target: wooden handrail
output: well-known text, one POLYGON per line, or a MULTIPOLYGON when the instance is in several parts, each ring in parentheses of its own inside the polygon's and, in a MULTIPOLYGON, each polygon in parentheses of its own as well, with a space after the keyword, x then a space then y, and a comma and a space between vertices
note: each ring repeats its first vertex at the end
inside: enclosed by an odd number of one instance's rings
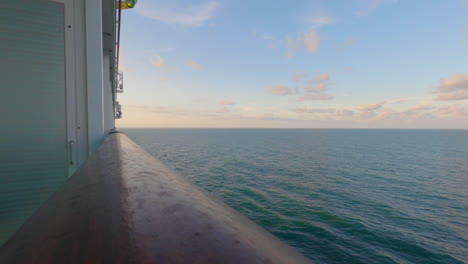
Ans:
POLYGON ((121 132, 109 135, 101 146, 86 162, 15 234, 0 250, 0 263, 163 263, 311 263, 307 259, 285 244, 273 235, 233 209, 187 180, 163 163, 155 159, 121 132))

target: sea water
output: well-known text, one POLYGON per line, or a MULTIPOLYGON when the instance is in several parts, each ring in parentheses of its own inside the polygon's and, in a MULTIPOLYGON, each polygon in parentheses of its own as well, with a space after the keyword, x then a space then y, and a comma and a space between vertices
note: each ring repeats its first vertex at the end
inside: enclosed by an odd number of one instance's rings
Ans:
POLYGON ((280 238, 316 263, 468 263, 468 130, 357 130, 335 129, 122 129, 130 137, 157 158, 163 161, 180 173, 280 238))

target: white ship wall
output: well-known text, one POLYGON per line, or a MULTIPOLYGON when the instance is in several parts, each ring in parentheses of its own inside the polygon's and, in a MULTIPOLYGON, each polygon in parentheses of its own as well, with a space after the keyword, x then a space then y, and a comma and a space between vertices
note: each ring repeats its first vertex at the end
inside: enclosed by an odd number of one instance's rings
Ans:
POLYGON ((0 245, 70 176, 85 162, 89 155, 95 151, 115 125, 114 120, 112 89, 114 53, 113 40, 113 28, 115 9, 112 0, 20 0, 0 2, 0 110, 0 190, 0 245), (106 28, 107 40, 103 41, 103 13, 107 14, 106 28))

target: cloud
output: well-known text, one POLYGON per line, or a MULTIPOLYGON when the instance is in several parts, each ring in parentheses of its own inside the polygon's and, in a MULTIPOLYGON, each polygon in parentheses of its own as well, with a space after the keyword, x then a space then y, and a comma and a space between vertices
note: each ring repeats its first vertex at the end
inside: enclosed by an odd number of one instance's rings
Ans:
POLYGON ((286 86, 282 85, 274 85, 270 86, 265 86, 265 89, 270 93, 274 95, 281 96, 285 96, 293 94, 293 90, 290 88, 286 86))
POLYGON ((268 113, 264 114, 257 118, 260 120, 264 120, 277 121, 284 121, 293 120, 290 118, 280 117, 276 115, 268 113))
POLYGON ((439 122, 444 119, 468 119, 468 107, 461 105, 442 106, 432 105, 416 105, 403 109, 382 108, 383 102, 372 104, 355 106, 351 108, 336 108, 332 107, 324 108, 299 108, 289 109, 290 112, 300 114, 299 119, 306 120, 337 120, 360 121, 373 121, 377 122, 382 121, 390 121, 393 125, 395 121, 402 122, 408 121, 413 122, 417 120, 431 120, 437 122, 439 122))
POLYGON ((303 20, 310 26, 310 28, 315 30, 324 25, 334 24, 333 23, 333 18, 327 15, 320 15, 318 16, 313 16, 307 17, 303 20))
POLYGON ((195 3, 184 1, 147 1, 144 3, 140 3, 139 8, 135 9, 137 13, 145 17, 165 23, 190 27, 196 27, 204 25, 213 16, 215 11, 218 7, 219 3, 215 1, 208 1, 200 3, 195 3))
POLYGON ((252 34, 255 38, 257 38, 268 41, 273 41, 278 39, 274 36, 270 34, 266 33, 262 33, 258 32, 255 30, 254 31, 253 29, 252 34))
POLYGON ((306 73, 298 72, 299 73, 295 73, 291 78, 293 82, 300 82, 303 78, 307 77, 307 74, 306 73))
POLYGON ((153 66, 161 68, 165 66, 165 61, 161 56, 157 55, 154 57, 150 58, 151 63, 153 66))
POLYGON ((450 127, 465 128, 468 120, 468 106, 464 104, 445 105, 435 104, 414 105, 403 109, 399 108, 383 107, 376 110, 366 111, 356 110, 356 106, 343 107, 303 108, 297 108, 280 110, 275 106, 262 107, 255 104, 249 106, 231 107, 220 106, 212 108, 185 107, 148 105, 125 105, 126 113, 129 118, 122 121, 140 120, 132 124, 136 127, 254 127, 322 127, 391 128, 432 128, 436 127, 445 128, 450 127))
POLYGON ((436 93, 442 93, 455 91, 462 90, 468 90, 468 75, 460 74, 456 74, 451 77, 447 79, 441 78, 440 80, 440 84, 438 88, 435 92, 436 93))
POLYGON ((351 110, 347 109, 333 108, 293 108, 295 109, 290 109, 291 112, 296 112, 294 113, 309 115, 314 116, 314 118, 322 119, 326 120, 327 119, 347 119, 351 118, 355 116, 355 112, 351 110))
POLYGON ((126 62, 126 60, 124 56, 120 55, 119 63, 118 68, 119 71, 124 72, 133 72, 133 69, 128 66, 126 62))
MULTIPOLYGON (((328 90, 328 84, 325 82, 320 82, 316 84, 308 84, 303 87, 304 91, 307 93, 314 93, 323 92, 327 90, 328 90)), ((309 80, 310 81, 313 79, 309 80)))
POLYGON ((436 101, 445 101, 460 100, 464 100, 468 99, 468 75, 460 74, 456 74, 451 77, 446 79, 442 78, 440 79, 440 83, 438 87, 433 93, 439 94, 433 99, 436 101))
POLYGON ((199 71, 203 71, 204 69, 204 67, 196 62, 191 60, 186 60, 185 59, 184 64, 187 66, 193 69, 194 70, 199 71))
POLYGON ((313 31, 309 31, 311 32, 307 32, 304 34, 305 46, 307 51, 311 53, 314 53, 318 51, 319 45, 319 37, 317 33, 313 31))
POLYGON ((446 93, 444 94, 440 94, 433 100, 438 101, 445 101, 460 100, 464 100, 468 99, 468 91, 459 91, 457 92, 446 93))
POLYGON ((459 105, 453 105, 449 106, 445 106, 439 107, 434 110, 434 114, 438 115, 441 117, 456 117, 466 119, 468 119, 468 107, 459 105))
POLYGON ((326 114, 335 113, 337 110, 333 108, 295 108, 290 110, 293 112, 299 113, 316 114, 326 114))
POLYGON ((204 117, 215 116, 231 112, 228 108, 203 109, 196 109, 184 108, 172 107, 148 105, 137 105, 132 104, 125 106, 129 109, 135 110, 137 111, 156 114, 160 115, 177 116, 200 116, 204 117))
POLYGON ((400 104, 410 101, 410 99, 408 98, 400 98, 396 99, 388 101, 389 104, 400 104))
POLYGON ((407 111, 423 111, 432 110, 436 107, 429 105, 417 105, 413 106, 407 109, 407 111))
POLYGON ((217 109, 211 109, 199 110, 199 113, 211 115, 214 114, 220 114, 229 113, 230 111, 229 109, 225 108, 219 108, 217 109))
POLYGON ((386 102, 384 101, 382 102, 380 102, 372 104, 364 104, 355 106, 355 109, 359 111, 358 113, 358 117, 362 119, 368 119, 373 118, 377 116, 377 110, 380 110, 382 107, 386 102))
POLYGON ((338 110, 334 113, 339 117, 351 117, 355 115, 355 112, 351 110, 346 110, 346 109, 344 110, 338 110))
POLYGON ((456 105, 445 106, 429 105, 416 105, 402 110, 388 109, 382 109, 378 119, 385 120, 416 120, 420 119, 429 118, 439 121, 439 122, 444 119, 450 119, 457 118, 468 119, 468 109, 466 106, 456 105))
POLYGON ((457 119, 468 119, 468 109, 466 106, 456 105, 447 106, 427 105, 417 105, 404 109, 400 110, 396 109, 382 109, 376 119, 379 120, 390 120, 394 122, 397 121, 408 121, 413 123, 419 120, 431 120, 439 123, 444 120, 457 119))
POLYGON ((355 107, 357 110, 364 111, 372 111, 380 109, 385 103, 386 102, 378 102, 380 103, 368 104, 359 105, 355 107))
POLYGON ((152 65, 158 68, 160 68, 167 72, 178 72, 179 70, 179 68, 170 66, 171 65, 167 65, 165 61, 161 56, 157 55, 155 56, 150 58, 150 61, 152 65))
POLYGON ((304 43, 303 39, 302 37, 298 37, 294 38, 294 37, 287 36, 286 40, 287 44, 287 48, 286 53, 287 58, 291 58, 300 50, 304 43))
POLYGON ((298 98, 297 99, 298 102, 301 102, 311 100, 330 100, 334 98, 330 95, 323 93, 307 93, 307 94, 298 98))
POLYGON ((303 87, 304 92, 306 93, 305 95, 298 98, 297 101, 302 102, 302 101, 313 100, 330 100, 334 98, 330 95, 326 94, 329 88, 328 86, 328 82, 330 79, 330 75, 327 73, 322 73, 318 75, 318 76, 310 78, 303 87))
POLYGON ((231 106, 237 104, 233 101, 225 100, 221 101, 220 100, 219 104, 227 106, 231 106))
POLYGON ((330 77, 328 73, 322 73, 318 75, 317 79, 320 81, 327 81, 331 78, 330 77))
POLYGON ((286 52, 286 56, 287 58, 291 58, 304 46, 306 51, 310 53, 314 53, 318 51, 320 43, 320 39, 318 34, 314 31, 309 31, 311 32, 305 32, 303 36, 293 37, 287 36, 286 39, 287 48, 286 52))
POLYGON ((172 115, 183 116, 190 114, 190 111, 184 110, 186 109, 172 108, 174 107, 156 106, 143 105, 133 104, 129 104, 131 105, 126 105, 126 108, 152 113, 168 115, 172 115))
POLYGON ((355 109, 359 111, 359 117, 363 119, 369 119, 374 117, 377 116, 377 110, 380 110, 385 103, 386 102, 378 102, 380 103, 370 104, 365 104, 356 106, 355 109))

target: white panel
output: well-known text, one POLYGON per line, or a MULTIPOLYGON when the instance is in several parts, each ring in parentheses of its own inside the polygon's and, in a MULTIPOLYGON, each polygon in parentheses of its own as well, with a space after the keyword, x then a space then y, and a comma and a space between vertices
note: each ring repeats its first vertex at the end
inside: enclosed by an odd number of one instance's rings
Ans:
POLYGON ((86 35, 87 83, 88 117, 88 129, 89 153, 93 153, 102 142, 105 136, 104 125, 104 104, 103 75, 102 28, 102 2, 99 0, 86 0, 86 35))
POLYGON ((20 225, 67 179, 68 173, 67 104, 66 77, 67 65, 65 59, 65 6, 61 3, 46 1, 34 1, 17 0, 13 1, 0 1, 0 83, 1 87, 0 106, 0 245, 20 225))
POLYGON ((108 54, 104 54, 104 60, 103 58, 104 66, 103 74, 104 80, 103 79, 104 97, 104 119, 105 123, 104 128, 105 133, 109 133, 114 127, 114 116, 110 113, 113 113, 112 90, 110 77, 110 57, 108 54))
POLYGON ((84 163, 88 156, 88 123, 87 112, 88 114, 87 105, 88 107, 87 98, 86 62, 86 51, 85 20, 85 0, 74 0, 74 10, 75 19, 74 23, 75 25, 74 29, 75 35, 75 60, 76 64, 75 71, 76 96, 77 104, 77 131, 76 129, 77 137, 77 148, 78 152, 77 154, 78 166, 84 163))

